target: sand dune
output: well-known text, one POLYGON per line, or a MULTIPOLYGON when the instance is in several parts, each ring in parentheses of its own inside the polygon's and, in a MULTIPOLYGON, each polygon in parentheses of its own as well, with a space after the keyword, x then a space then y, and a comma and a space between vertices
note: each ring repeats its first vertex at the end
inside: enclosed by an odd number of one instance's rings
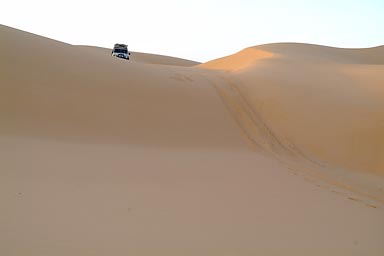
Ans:
POLYGON ((365 49, 344 49, 302 44, 272 44, 248 48, 236 54, 203 64, 177 58, 134 52, 131 62, 111 57, 109 49, 84 46, 74 46, 0 25, 0 199, 2 210, 0 217, 0 255, 344 255, 384 255, 384 47, 365 49))
MULTIPOLYGON (((247 103, 248 115, 235 114, 250 138, 257 144, 268 136, 275 138, 265 141, 264 146, 275 152, 280 157, 285 154, 293 155, 297 158, 306 159, 321 167, 327 166, 330 174, 343 173, 341 179, 346 181, 346 175, 356 183, 362 183, 359 174, 349 172, 354 171, 368 174, 374 180, 378 180, 374 175, 384 177, 384 65, 384 47, 365 49, 340 49, 314 45, 292 44, 273 44, 250 48, 234 55, 202 64, 201 68, 222 69, 232 74, 222 76, 227 82, 221 83, 221 88, 231 94, 229 101, 233 101, 234 91, 237 93, 236 97, 247 103), (260 124, 264 125, 265 132, 260 134, 260 124), (250 121, 246 119, 249 115, 254 119, 250 121), (238 63, 236 67, 231 66, 234 62, 238 63), (348 170, 347 174, 342 172, 348 170)), ((364 186, 368 190, 379 198, 384 198, 380 180, 375 187, 370 182, 364 186)))

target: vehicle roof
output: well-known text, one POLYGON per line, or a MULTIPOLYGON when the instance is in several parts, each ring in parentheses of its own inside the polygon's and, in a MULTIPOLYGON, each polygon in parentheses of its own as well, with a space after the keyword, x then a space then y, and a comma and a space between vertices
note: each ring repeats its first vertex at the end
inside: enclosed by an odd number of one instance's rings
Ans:
POLYGON ((114 48, 127 48, 128 46, 124 44, 116 44, 115 43, 114 48))

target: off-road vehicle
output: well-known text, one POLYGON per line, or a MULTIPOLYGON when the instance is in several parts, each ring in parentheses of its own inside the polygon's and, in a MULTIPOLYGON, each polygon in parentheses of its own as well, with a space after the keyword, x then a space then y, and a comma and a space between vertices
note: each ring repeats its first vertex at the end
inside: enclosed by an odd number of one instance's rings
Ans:
POLYGON ((111 54, 113 56, 121 58, 128 60, 129 60, 129 57, 130 53, 128 51, 128 46, 124 44, 115 44, 111 54))

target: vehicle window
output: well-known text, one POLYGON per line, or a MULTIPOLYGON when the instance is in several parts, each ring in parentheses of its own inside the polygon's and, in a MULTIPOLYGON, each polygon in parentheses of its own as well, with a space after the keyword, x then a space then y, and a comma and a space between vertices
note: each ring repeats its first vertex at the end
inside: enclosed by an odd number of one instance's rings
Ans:
POLYGON ((123 49, 114 49, 114 52, 117 53, 126 53, 124 54, 128 53, 127 50, 123 49))

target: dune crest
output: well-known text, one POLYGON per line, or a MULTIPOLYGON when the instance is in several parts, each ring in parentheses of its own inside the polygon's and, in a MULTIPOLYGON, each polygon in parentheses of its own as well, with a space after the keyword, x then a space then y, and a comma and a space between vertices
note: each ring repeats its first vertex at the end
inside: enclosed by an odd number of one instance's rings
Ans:
POLYGON ((272 43, 274 44, 259 45, 252 48, 268 51, 277 54, 283 58, 286 58, 291 60, 322 63, 326 62, 330 62, 344 64, 356 64, 379 65, 384 64, 383 56, 384 54, 384 46, 380 46, 368 48, 339 48, 319 45, 299 43, 272 43))
POLYGON ((266 59, 273 58, 274 54, 270 52, 262 50, 255 48, 247 48, 235 54, 215 60, 210 61, 199 65, 199 67, 208 69, 219 70, 234 71, 239 71, 247 68, 253 65, 258 61, 266 59))
MULTIPOLYGON (((198 62, 184 59, 173 57, 154 54, 135 52, 130 51, 131 53, 130 60, 134 62, 135 62, 150 64, 162 65, 179 66, 189 67, 201 64, 198 62)), ((111 53, 111 49, 104 48, 100 47, 90 46, 84 46, 80 45, 82 46, 76 46, 76 47, 84 50, 92 54, 99 54, 104 56, 109 54, 111 53)))

